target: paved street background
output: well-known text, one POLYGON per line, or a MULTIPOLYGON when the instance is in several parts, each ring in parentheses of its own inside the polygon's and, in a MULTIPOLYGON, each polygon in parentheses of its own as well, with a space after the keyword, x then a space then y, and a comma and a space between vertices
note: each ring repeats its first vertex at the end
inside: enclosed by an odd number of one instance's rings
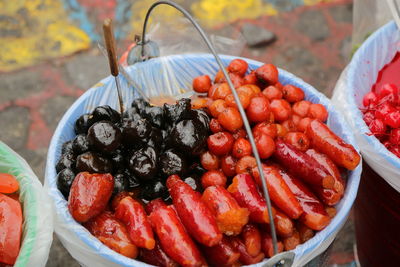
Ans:
MULTIPOLYGON (((113 17, 116 24, 115 32, 118 39, 119 55, 132 40, 135 33, 139 33, 145 11, 153 1, 141 0, 134 1, 112 0, 32 0, 28 1, 0 1, 0 139, 23 156, 43 182, 46 154, 51 136, 63 114, 78 97, 98 81, 109 74, 108 65, 104 57, 97 49, 97 42, 101 42, 101 23, 104 18, 113 17)), ((329 97, 342 70, 349 60, 351 52, 350 44, 352 31, 352 0, 245 0, 197 0, 185 1, 178 1, 186 8, 205 26, 208 32, 225 32, 229 28, 243 33, 248 43, 257 42, 257 32, 261 29, 267 30, 265 38, 271 38, 272 33, 277 39, 268 44, 255 47, 245 46, 239 55, 245 57, 265 62, 270 62, 297 75, 329 97)), ((354 235, 351 215, 349 220, 331 248, 327 265, 339 264, 351 264, 354 259, 353 251, 354 235)), ((71 257, 55 237, 47 266, 80 266, 71 257)), ((179 14, 166 8, 155 12, 155 16, 168 21, 176 18, 179 14)))

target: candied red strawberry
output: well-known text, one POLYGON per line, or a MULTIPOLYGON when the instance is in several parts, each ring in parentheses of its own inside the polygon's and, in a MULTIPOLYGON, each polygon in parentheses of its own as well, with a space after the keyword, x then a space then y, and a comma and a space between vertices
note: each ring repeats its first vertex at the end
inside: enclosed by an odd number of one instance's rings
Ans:
POLYGON ((111 249, 127 257, 132 258, 136 258, 138 254, 138 249, 132 242, 130 238, 127 230, 123 224, 118 220, 114 216, 111 212, 106 211, 102 213, 98 216, 85 223, 84 225, 89 231, 93 235, 100 240, 100 241, 111 249))
POLYGON ((74 219, 79 222, 85 222, 104 211, 111 196, 114 188, 114 180, 112 174, 91 174, 87 172, 81 172, 76 177, 71 187, 68 203, 68 207, 71 214, 74 219))

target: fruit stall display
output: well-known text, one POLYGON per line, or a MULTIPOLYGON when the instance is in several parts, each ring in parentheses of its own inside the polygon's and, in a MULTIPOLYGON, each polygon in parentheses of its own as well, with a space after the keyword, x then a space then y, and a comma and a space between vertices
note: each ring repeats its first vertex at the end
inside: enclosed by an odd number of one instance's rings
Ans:
MULTIPOLYGON (((127 257, 157 266, 233 266, 255 264, 273 255, 269 216, 266 203, 260 190, 261 180, 246 132, 234 98, 220 70, 211 79, 210 75, 192 76, 192 85, 195 95, 177 100, 175 104, 153 105, 142 99, 134 99, 129 107, 121 114, 107 105, 91 106, 90 112, 76 115, 74 121, 68 122, 69 139, 63 138, 62 148, 59 139, 53 139, 51 147, 57 142, 58 154, 51 148, 49 154, 58 156, 48 157, 47 176, 53 175, 55 169, 58 176, 49 178, 50 188, 57 186, 64 199, 62 215, 82 224, 89 232, 109 248, 127 257)), ((335 206, 344 197, 349 171, 355 170, 360 161, 360 156, 354 148, 331 130, 326 123, 330 115, 325 106, 305 99, 305 92, 295 84, 281 83, 278 69, 273 64, 263 64, 252 70, 244 59, 234 59, 226 66, 251 125, 273 207, 272 213, 279 239, 278 246, 279 252, 293 250, 314 237, 317 232, 323 230, 335 219, 336 210, 335 206)), ((65 124, 73 112, 69 111, 60 124, 65 124)), ((78 105, 78 101, 71 109, 82 110, 78 105)), ((60 138, 60 127, 54 137, 60 138)), ((52 198, 61 199, 58 194, 52 198)))
POLYGON ((2 234, 0 237, 0 266, 14 265, 19 254, 21 241, 23 217, 21 205, 19 201, 19 183, 13 175, 6 173, 0 173, 0 229, 2 229, 2 234))

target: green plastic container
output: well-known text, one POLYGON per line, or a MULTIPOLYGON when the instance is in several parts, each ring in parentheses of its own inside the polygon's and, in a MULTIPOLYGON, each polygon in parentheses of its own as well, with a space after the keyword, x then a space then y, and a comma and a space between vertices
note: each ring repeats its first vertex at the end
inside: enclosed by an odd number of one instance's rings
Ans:
POLYGON ((14 175, 18 180, 20 187, 20 195, 19 199, 22 205, 24 221, 23 224, 22 243, 20 252, 14 267, 20 267, 31 266, 40 267, 45 266, 48 259, 50 247, 53 239, 53 219, 51 211, 51 203, 39 180, 25 160, 4 143, 0 141, 0 173, 8 173, 14 175))

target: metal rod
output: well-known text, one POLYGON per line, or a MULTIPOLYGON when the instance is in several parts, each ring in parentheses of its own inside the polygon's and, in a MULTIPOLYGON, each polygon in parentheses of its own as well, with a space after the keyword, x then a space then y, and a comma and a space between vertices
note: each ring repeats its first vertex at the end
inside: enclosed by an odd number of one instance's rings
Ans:
POLYGON ((121 115, 124 111, 124 108, 122 96, 119 79, 118 74, 119 74, 116 54, 115 43, 112 24, 112 20, 108 18, 104 20, 103 25, 103 32, 106 45, 106 48, 109 62, 110 70, 111 73, 115 78, 116 85, 121 115))
POLYGON ((273 242, 273 248, 274 254, 278 254, 277 243, 277 239, 274 221, 273 218, 271 203, 268 192, 268 187, 266 183, 264 174, 261 166, 261 162, 251 129, 250 125, 247 119, 246 114, 241 104, 240 100, 233 84, 222 62, 214 48, 205 33, 200 26, 192 17, 186 10, 179 5, 171 1, 165 0, 161 1, 158 1, 153 4, 152 5, 147 12, 144 23, 143 27, 142 36, 142 56, 144 56, 144 49, 146 29, 148 20, 152 10, 157 6, 163 4, 171 6, 182 12, 185 17, 192 23, 202 37, 208 47, 211 51, 215 58, 227 81, 238 107, 243 120, 246 131, 250 140, 251 145, 253 153, 256 159, 258 170, 260 174, 261 178, 264 196, 265 197, 268 209, 270 224, 271 235, 273 242))

